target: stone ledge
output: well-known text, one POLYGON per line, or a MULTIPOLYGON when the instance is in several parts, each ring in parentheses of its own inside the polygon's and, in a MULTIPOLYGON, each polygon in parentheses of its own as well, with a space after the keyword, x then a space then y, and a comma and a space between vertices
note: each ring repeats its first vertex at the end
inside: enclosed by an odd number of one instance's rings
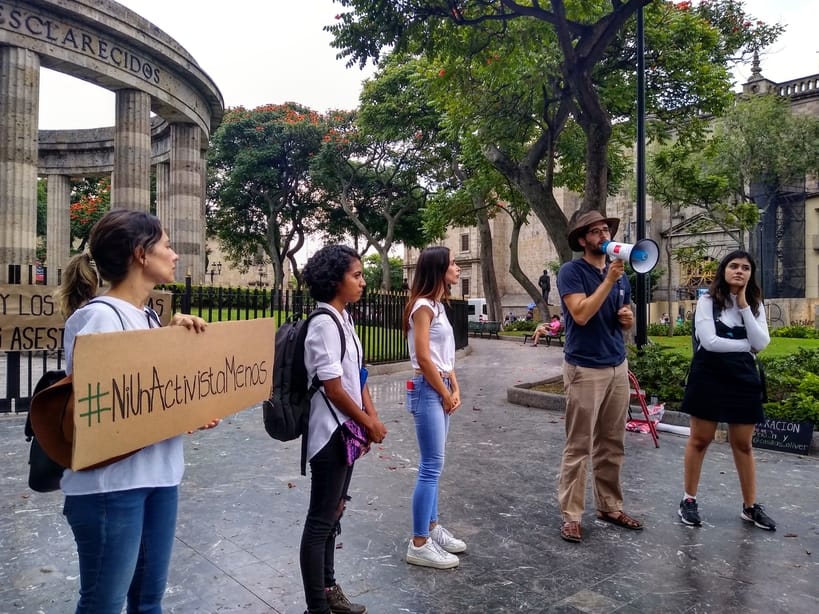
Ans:
MULTIPOLYGON (((531 390, 535 386, 561 381, 559 377, 551 379, 519 384, 507 389, 507 401, 522 406, 553 411, 565 412, 565 395, 531 390)), ((661 421, 664 424, 688 427, 690 422, 690 416, 682 412, 671 410, 666 410, 661 421)), ((819 429, 815 429, 812 438, 810 456, 819 456, 819 429)), ((727 441, 727 424, 719 423, 714 441, 723 442, 727 441)), ((640 413, 639 407, 636 413, 640 413)), ((634 414, 634 405, 632 410, 634 414)))

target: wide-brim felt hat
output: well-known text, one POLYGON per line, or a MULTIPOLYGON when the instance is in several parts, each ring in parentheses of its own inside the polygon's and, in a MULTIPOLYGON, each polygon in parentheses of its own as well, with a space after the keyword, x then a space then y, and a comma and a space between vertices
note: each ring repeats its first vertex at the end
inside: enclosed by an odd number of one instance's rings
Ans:
POLYGON ((583 251, 583 247, 579 244, 578 239, 585 234, 591 225, 600 222, 605 222, 608 226, 610 230, 610 237, 613 238, 619 228, 620 218, 607 218, 597 210, 593 210, 578 214, 576 213, 570 221, 570 228, 567 239, 570 247, 574 252, 579 252, 583 251))
POLYGON ((50 386, 39 392, 32 398, 29 411, 32 429, 35 437, 45 453, 54 461, 64 467, 70 467, 73 445, 73 434, 74 430, 73 415, 74 394, 71 376, 66 376, 50 386))

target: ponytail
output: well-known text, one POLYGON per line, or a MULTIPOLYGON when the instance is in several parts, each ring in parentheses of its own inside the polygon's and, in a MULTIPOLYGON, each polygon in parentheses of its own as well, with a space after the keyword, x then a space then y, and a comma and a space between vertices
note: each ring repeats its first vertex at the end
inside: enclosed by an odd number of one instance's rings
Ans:
POLYGON ((84 252, 71 258, 63 271, 61 287, 54 294, 60 312, 66 319, 96 295, 100 281, 98 273, 90 254, 84 252))

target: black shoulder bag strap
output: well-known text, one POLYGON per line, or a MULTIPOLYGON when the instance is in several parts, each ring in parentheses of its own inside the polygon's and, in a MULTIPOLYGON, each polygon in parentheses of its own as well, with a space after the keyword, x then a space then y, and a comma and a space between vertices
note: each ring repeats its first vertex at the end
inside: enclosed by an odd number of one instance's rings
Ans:
MULTIPOLYGON (((307 326, 309 327, 309 321, 314 317, 321 314, 328 315, 335 324, 338 330, 341 347, 341 360, 343 361, 346 351, 346 336, 343 327, 331 310, 324 307, 317 307, 308 316, 307 326)), ((335 417, 335 413, 332 410, 328 399, 321 388, 322 384, 317 375, 314 376, 308 391, 308 399, 311 399, 316 392, 320 392, 333 416, 335 417)), ((307 439, 309 435, 309 421, 310 413, 308 413, 308 431, 302 436, 301 457, 301 474, 306 476, 307 452, 307 439)))
POLYGON ((115 312, 119 320, 123 330, 127 330, 122 317, 118 309, 112 304, 99 298, 95 298, 90 300, 87 304, 95 303, 99 304, 103 304, 107 306, 115 312))

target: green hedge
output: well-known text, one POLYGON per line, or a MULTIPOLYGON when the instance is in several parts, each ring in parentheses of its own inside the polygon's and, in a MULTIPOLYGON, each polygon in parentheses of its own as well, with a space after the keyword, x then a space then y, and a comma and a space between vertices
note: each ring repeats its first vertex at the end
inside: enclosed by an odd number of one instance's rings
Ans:
MULTIPOLYGON (((767 379, 768 402, 764 404, 766 417, 798 421, 807 420, 819 425, 819 349, 806 350, 801 348, 794 353, 784 356, 760 357, 767 379)), ((684 381, 688 371, 689 359, 669 348, 649 343, 640 354, 634 346, 629 347, 629 365, 648 396, 656 395, 670 409, 677 409, 683 397, 684 381)))
POLYGON ((516 321, 508 323, 503 326, 503 331, 526 331, 524 332, 534 331, 538 323, 534 320, 525 321, 527 320, 516 320, 516 321))
MULTIPOLYGON (((647 325, 647 332, 648 336, 668 336, 669 332, 669 324, 652 323, 647 325)), ((692 321, 684 321, 683 323, 674 325, 673 336, 690 336, 692 331, 692 321)))
POLYGON ((812 326, 797 324, 784 326, 771 330, 769 334, 773 337, 797 338, 804 339, 815 339, 819 338, 819 330, 812 326))

